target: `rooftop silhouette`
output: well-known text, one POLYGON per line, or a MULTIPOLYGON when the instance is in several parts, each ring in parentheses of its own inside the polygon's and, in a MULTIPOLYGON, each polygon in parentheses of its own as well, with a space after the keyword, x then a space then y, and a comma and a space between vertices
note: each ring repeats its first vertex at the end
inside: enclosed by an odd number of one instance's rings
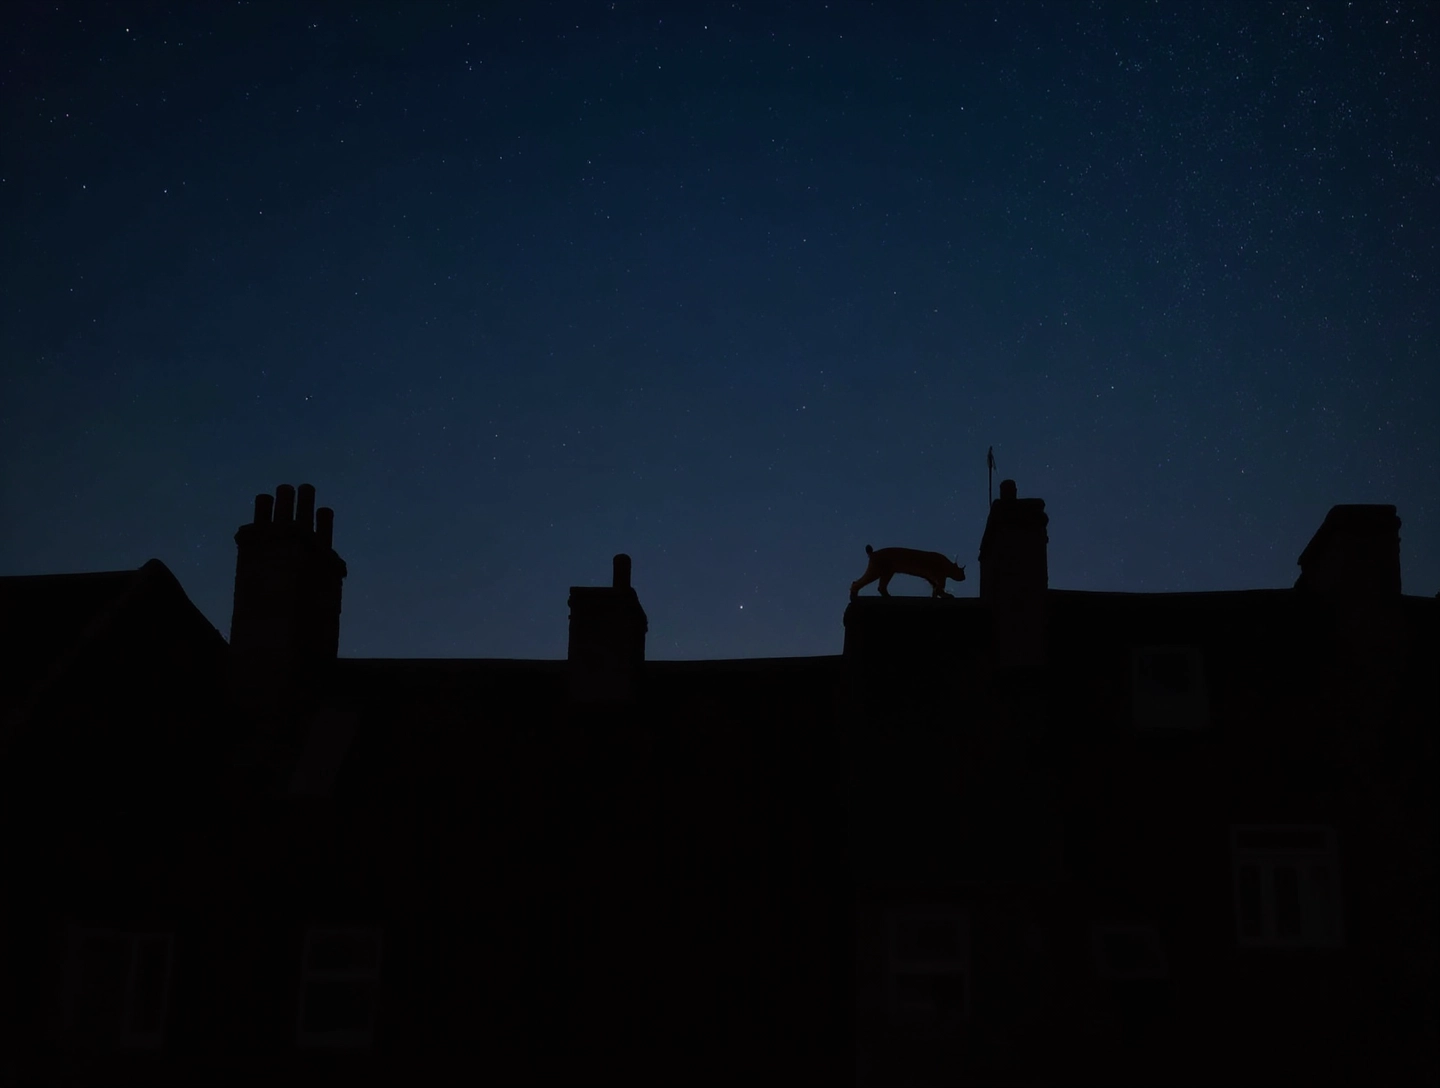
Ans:
POLYGON ((260 495, 237 536, 233 622, 228 642, 199 613, 161 561, 127 572, 0 579, 0 628, 7 670, 1 730, 5 843, 5 1032, 15 1080, 343 1083, 735 1083, 1221 1082, 1242 1065, 1252 1082, 1428 1083, 1434 1074, 1435 741, 1440 600, 1402 595, 1395 507, 1335 506, 1301 553, 1292 588, 1185 594, 1092 593, 1049 588, 1046 505, 1004 480, 979 543, 979 596, 954 599, 944 588, 965 571, 943 553, 867 547, 868 571, 851 587, 838 654, 798 658, 648 662, 643 570, 616 554, 609 586, 571 586, 565 661, 339 659, 344 534, 309 484, 260 495), (928 582, 929 595, 883 595, 895 574, 928 582))

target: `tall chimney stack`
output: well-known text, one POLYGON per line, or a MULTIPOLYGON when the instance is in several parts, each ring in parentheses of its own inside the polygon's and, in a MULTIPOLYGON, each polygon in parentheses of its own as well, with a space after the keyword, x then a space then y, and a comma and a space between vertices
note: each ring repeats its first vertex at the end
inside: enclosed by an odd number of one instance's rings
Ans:
POLYGON ((1046 596, 1048 588, 1048 519, 1042 498, 1018 499, 1015 480, 1003 480, 1000 486, 1000 498, 992 503, 978 556, 980 569, 979 597, 990 609, 996 665, 1003 667, 1040 666, 1046 663, 1046 596))
POLYGON ((327 508, 315 511, 315 487, 303 483, 298 490, 288 485, 279 485, 274 495, 256 495, 253 521, 236 531, 237 558, 230 642, 232 687, 236 700, 248 710, 268 716, 288 712, 294 699, 338 654, 342 583, 348 568, 332 547, 334 513, 327 508))
POLYGON ((614 556, 612 564, 612 585, 608 587, 570 587, 570 619, 567 657, 570 693, 573 701, 586 704, 623 704, 635 698, 644 658, 648 620, 631 583, 632 559, 623 553, 614 556))

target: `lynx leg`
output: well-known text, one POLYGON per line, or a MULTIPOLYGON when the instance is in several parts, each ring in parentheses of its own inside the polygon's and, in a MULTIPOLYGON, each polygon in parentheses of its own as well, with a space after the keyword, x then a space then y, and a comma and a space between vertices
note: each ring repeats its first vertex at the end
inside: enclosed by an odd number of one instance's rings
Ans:
POLYGON ((878 577, 867 568, 865 575, 859 580, 852 583, 850 593, 852 599, 858 596, 860 589, 874 581, 878 577))
POLYGON ((878 589, 881 596, 888 597, 888 586, 893 576, 893 573, 887 573, 879 578, 879 582, 878 589))

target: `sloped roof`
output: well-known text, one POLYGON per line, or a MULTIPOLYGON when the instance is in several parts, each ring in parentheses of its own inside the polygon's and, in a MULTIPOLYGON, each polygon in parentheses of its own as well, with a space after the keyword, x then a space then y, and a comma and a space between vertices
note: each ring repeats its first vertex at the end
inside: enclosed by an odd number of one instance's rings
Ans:
POLYGON ((25 704, 59 659, 80 641, 88 627, 111 607, 139 577, 139 569, 93 573, 0 577, 0 661, 4 661, 4 682, 0 686, 0 715, 6 715, 25 704))
POLYGON ((150 603, 172 612, 176 620, 213 639, 219 649, 225 645, 222 637, 190 601, 174 575, 159 559, 152 559, 136 570, 75 574, 0 577, 0 652, 5 680, 0 685, 0 753, 5 749, 22 722, 47 691, 60 683, 86 649, 111 634, 136 604, 150 603))

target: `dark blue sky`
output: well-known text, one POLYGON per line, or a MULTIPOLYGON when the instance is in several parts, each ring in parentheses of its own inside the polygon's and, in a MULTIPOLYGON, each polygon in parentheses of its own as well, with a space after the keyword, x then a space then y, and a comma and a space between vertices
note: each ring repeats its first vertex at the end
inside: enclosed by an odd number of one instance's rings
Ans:
POLYGON ((348 563, 342 655, 563 657, 569 585, 608 583, 612 552, 630 552, 657 659, 838 653, 848 586, 865 568, 865 543, 959 552, 974 594, 986 492, 985 452, 1049 509, 1052 587, 1163 592, 1281 586, 1332 503, 1397 503, 1406 592, 1440 591, 1440 358, 1437 354, 1437 11, 1429 3, 1021 5, 999 4, 174 5, 10 4, 0 18, 3 67, 0 573, 119 569, 162 558, 216 627, 228 634, 236 531, 258 491, 307 480, 336 512, 336 547, 348 563))

